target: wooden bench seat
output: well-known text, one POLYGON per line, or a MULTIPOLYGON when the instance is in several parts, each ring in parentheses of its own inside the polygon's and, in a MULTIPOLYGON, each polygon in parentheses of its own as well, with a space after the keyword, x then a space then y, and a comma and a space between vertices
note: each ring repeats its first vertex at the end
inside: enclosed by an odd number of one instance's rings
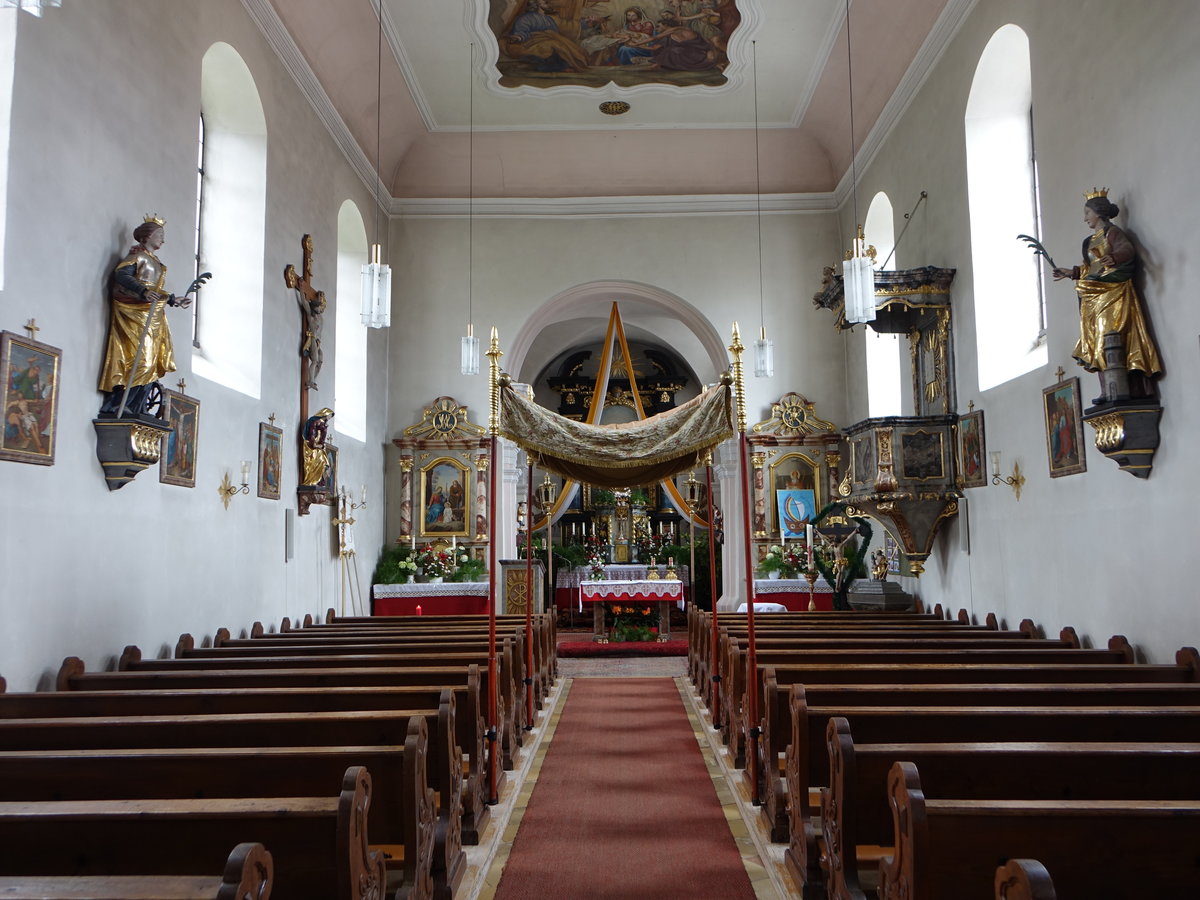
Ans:
POLYGON ((889 776, 888 801, 894 812, 894 854, 880 862, 880 896, 922 900, 954 900, 986 896, 995 887, 997 862, 1015 858, 1036 858, 1052 876, 1063 897, 1100 898, 1107 900, 1177 900, 1200 896, 1200 870, 1196 848, 1200 846, 1200 800, 1001 800, 929 799, 924 796, 917 766, 897 761, 889 776))
MULTIPOLYGON (((236 715, 87 717, 19 719, 0 719, 0 759, 9 751, 27 751, 12 757, 25 773, 46 772, 33 757, 59 750, 63 786, 55 798, 74 799, 73 790, 114 799, 150 797, 303 797, 321 775, 335 783, 350 766, 372 765, 374 787, 369 819, 376 842, 403 846, 405 884, 425 883, 437 875, 441 897, 448 897, 464 871, 465 859, 461 846, 461 769, 444 777, 454 778, 458 795, 444 796, 445 807, 439 812, 426 774, 430 765, 451 765, 431 753, 426 712, 349 711, 330 713, 261 713, 236 715), (85 750, 111 750, 111 771, 127 771, 123 750, 177 750, 177 754, 161 754, 158 762, 145 761, 149 772, 176 772, 191 766, 197 774, 195 782, 157 779, 140 786, 135 770, 130 781, 109 784, 94 781, 86 770, 69 777, 70 753, 85 750)), ((0 799, 27 799, 56 790, 53 770, 41 781, 0 785, 0 799)), ((449 725, 444 707, 440 719, 443 730, 449 725)))
POLYGON ((798 684, 781 687, 777 682, 775 668, 768 667, 763 670, 763 714, 760 740, 761 766, 760 797, 764 798, 762 812, 773 841, 786 842, 789 836, 783 769, 786 746, 791 737, 790 716, 790 691, 802 693, 808 705, 838 709, 866 706, 1003 706, 1007 707, 1060 705, 1069 706, 1200 706, 1200 683, 1102 683, 1096 684, 1054 683, 907 684, 843 685, 798 684))
MULTIPOLYGON (((0 876, 41 875, 192 875, 226 856, 231 835, 244 835, 270 847, 275 867, 275 897, 299 900, 376 900, 383 896, 386 875, 384 855, 369 848, 366 820, 372 798, 370 774, 360 766, 346 771, 339 796, 336 784, 328 797, 24 802, 0 802, 0 876)), ((422 900, 430 895, 431 883, 410 885, 397 894, 408 900, 422 900)))
MULTIPOLYGON (((0 718, 33 718, 83 716, 176 715, 223 715, 264 712, 306 712, 352 710, 389 710, 440 709, 443 691, 453 694, 454 743, 467 757, 462 780, 462 843, 475 845, 491 813, 485 799, 485 725, 480 707, 478 670, 468 674, 467 684, 397 687, 261 688, 216 688, 169 691, 68 691, 10 694, 0 694, 0 718)), ((440 767, 432 762, 427 768, 431 785, 444 796, 453 796, 453 782, 447 787, 442 784, 440 767)), ((433 755, 438 756, 441 737, 438 729, 430 729, 433 755)))
POLYGON ((1112 742, 1147 741, 1200 742, 1200 706, 1089 707, 1079 706, 1006 707, 989 706, 963 707, 809 707, 802 691, 793 690, 791 711, 792 733, 785 756, 786 807, 789 815, 789 848, 784 855, 789 867, 800 882, 812 868, 811 861, 816 851, 816 833, 813 823, 809 792, 828 785, 828 756, 824 745, 829 720, 840 715, 848 720, 857 740, 867 743, 1053 741, 1112 742))
MULTIPOLYGON (((831 897, 866 899, 855 849, 860 845, 887 845, 893 836, 893 820, 887 801, 888 776, 893 764, 900 759, 917 765, 926 798, 967 797, 974 799, 1065 800, 1133 799, 1150 800, 1200 798, 1200 743, 967 742, 959 743, 856 743, 846 718, 831 718, 825 735, 830 766, 829 787, 822 790, 821 834, 825 851, 822 859, 831 897)), ((821 871, 809 860, 808 884, 821 882, 821 871)))
POLYGON ((269 900, 273 885, 273 861, 270 853, 259 843, 244 843, 236 846, 227 861, 222 874, 217 876, 154 875, 98 876, 49 876, 37 875, 0 877, 0 896, 8 900, 249 900, 269 900))
MULTIPOLYGON (((127 646, 118 661, 118 672, 132 674, 198 672, 220 672, 225 679, 233 672, 292 671, 315 672, 324 670, 348 673, 343 683, 405 684, 398 674, 406 669, 417 671, 443 667, 449 670, 464 671, 476 665, 483 698, 487 696, 486 654, 475 653, 441 654, 328 655, 233 657, 218 659, 143 659, 137 646, 127 646), (369 674, 373 669, 382 674, 372 678, 369 674)), ((498 659, 497 687, 499 743, 505 771, 514 768, 517 751, 524 741, 523 723, 525 710, 520 698, 513 643, 506 639, 498 659)))

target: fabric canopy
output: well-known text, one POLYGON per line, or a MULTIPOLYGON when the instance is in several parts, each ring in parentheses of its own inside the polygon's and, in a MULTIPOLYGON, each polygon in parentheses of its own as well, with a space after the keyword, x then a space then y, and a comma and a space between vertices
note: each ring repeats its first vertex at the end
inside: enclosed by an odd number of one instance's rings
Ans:
POLYGON ((628 423, 596 426, 580 423, 547 410, 507 386, 500 389, 500 433, 524 449, 540 467, 581 482, 607 488, 632 487, 656 483, 699 465, 706 454, 733 434, 730 388, 722 386, 708 390, 679 407, 643 420, 628 423))

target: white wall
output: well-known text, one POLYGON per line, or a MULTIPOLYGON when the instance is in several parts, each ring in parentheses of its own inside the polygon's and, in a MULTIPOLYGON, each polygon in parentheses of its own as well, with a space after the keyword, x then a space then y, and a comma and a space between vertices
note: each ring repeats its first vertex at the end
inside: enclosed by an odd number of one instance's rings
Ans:
MULTIPOLYGON (((158 7, 130 0, 68 4, 40 19, 23 16, 17 41, 8 201, 7 277, 0 298, 0 328, 21 333, 22 322, 36 316, 40 339, 63 350, 56 465, 48 468, 0 461, 0 495, 5 499, 0 564, 5 574, 0 596, 0 671, 13 691, 47 684, 65 655, 79 655, 92 670, 102 668, 129 643, 153 656, 173 645, 181 631, 202 639, 224 625, 234 630, 322 611, 338 602, 339 570, 329 509, 297 519, 295 560, 284 563, 284 510, 295 506, 299 312, 281 274, 287 262, 299 267, 301 234, 312 233, 316 246, 315 279, 334 296, 337 209, 348 196, 366 211, 374 202, 236 0, 158 7), (101 398, 95 387, 107 332, 106 280, 144 212, 157 212, 169 222, 163 259, 170 268, 170 286, 180 291, 189 278, 201 57, 214 40, 234 45, 254 75, 270 131, 265 259, 247 263, 262 267, 264 295, 262 397, 256 401, 191 374, 187 313, 170 313, 180 371, 164 380, 169 388, 185 376, 190 395, 201 399, 197 486, 193 489, 159 484, 157 468, 148 469, 120 491, 109 493, 95 455, 94 418, 101 398), (237 480, 239 460, 256 456, 258 424, 273 413, 284 430, 283 500, 238 496, 224 510, 215 491, 225 469, 237 480)), ((356 517, 361 577, 368 581, 382 537, 383 420, 375 418, 364 443, 341 437, 341 482, 356 487, 365 482, 377 502, 356 517)), ((371 335, 369 385, 379 409, 386 392, 386 336, 371 335)), ((334 315, 331 308, 325 327, 325 371, 315 407, 333 398, 334 315)), ((214 279, 238 279, 238 271, 214 271, 214 279)))
MULTIPOLYGON (((1017 460, 1028 480, 1018 503, 1008 486, 968 490, 971 554, 962 549, 961 521, 947 528, 915 589, 928 601, 970 610, 978 619, 993 610, 1011 625, 1028 616, 1053 634, 1070 624, 1099 647, 1114 633, 1123 633, 1153 661, 1171 661, 1178 647, 1200 641, 1200 608, 1186 572, 1195 530, 1193 449, 1200 434, 1195 396, 1200 311, 1188 283, 1199 228, 1179 189, 1191 170, 1200 103, 1194 89, 1200 75, 1193 38, 1200 28, 1200 6, 1163 0, 1132 6, 1111 0, 1074 4, 981 0, 862 178, 860 196, 886 191, 898 209, 907 209, 922 189, 930 193, 900 247, 906 264, 957 267, 953 291, 958 409, 965 413, 969 400, 984 410, 987 449, 1002 451, 1005 474, 1017 460), (1116 223, 1133 232, 1144 248, 1145 300, 1167 371, 1160 384, 1163 401, 1162 441, 1148 482, 1134 478, 1095 451, 1089 427, 1086 474, 1050 479, 1042 414, 1042 389, 1054 383, 1057 366, 1080 378, 1085 405, 1096 395, 1097 378, 1079 369, 1069 357, 1078 335, 1077 303, 1069 282, 1049 286, 1048 365, 988 391, 978 391, 962 115, 978 57, 995 30, 1011 21, 1030 35, 1035 129, 1041 177, 1045 241, 1059 265, 1072 265, 1087 229, 1082 224, 1083 191, 1104 185, 1123 210, 1116 223)), ((852 358, 854 411, 862 409, 862 370, 852 358)))

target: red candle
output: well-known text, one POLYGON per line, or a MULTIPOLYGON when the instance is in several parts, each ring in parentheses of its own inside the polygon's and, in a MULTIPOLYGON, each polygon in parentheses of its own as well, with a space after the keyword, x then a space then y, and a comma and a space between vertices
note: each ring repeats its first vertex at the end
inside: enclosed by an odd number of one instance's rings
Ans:
POLYGON ((417 605, 416 608, 416 615, 421 617, 422 613, 422 609, 421 605, 417 605))

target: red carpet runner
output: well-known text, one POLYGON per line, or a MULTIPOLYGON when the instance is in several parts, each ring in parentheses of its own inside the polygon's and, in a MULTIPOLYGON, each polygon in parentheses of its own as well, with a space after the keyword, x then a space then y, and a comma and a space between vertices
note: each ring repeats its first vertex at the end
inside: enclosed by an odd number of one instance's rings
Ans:
POLYGON ((495 895, 496 900, 560 898, 620 898, 753 900, 755 896, 703 760, 675 682, 666 678, 575 678, 495 895))

